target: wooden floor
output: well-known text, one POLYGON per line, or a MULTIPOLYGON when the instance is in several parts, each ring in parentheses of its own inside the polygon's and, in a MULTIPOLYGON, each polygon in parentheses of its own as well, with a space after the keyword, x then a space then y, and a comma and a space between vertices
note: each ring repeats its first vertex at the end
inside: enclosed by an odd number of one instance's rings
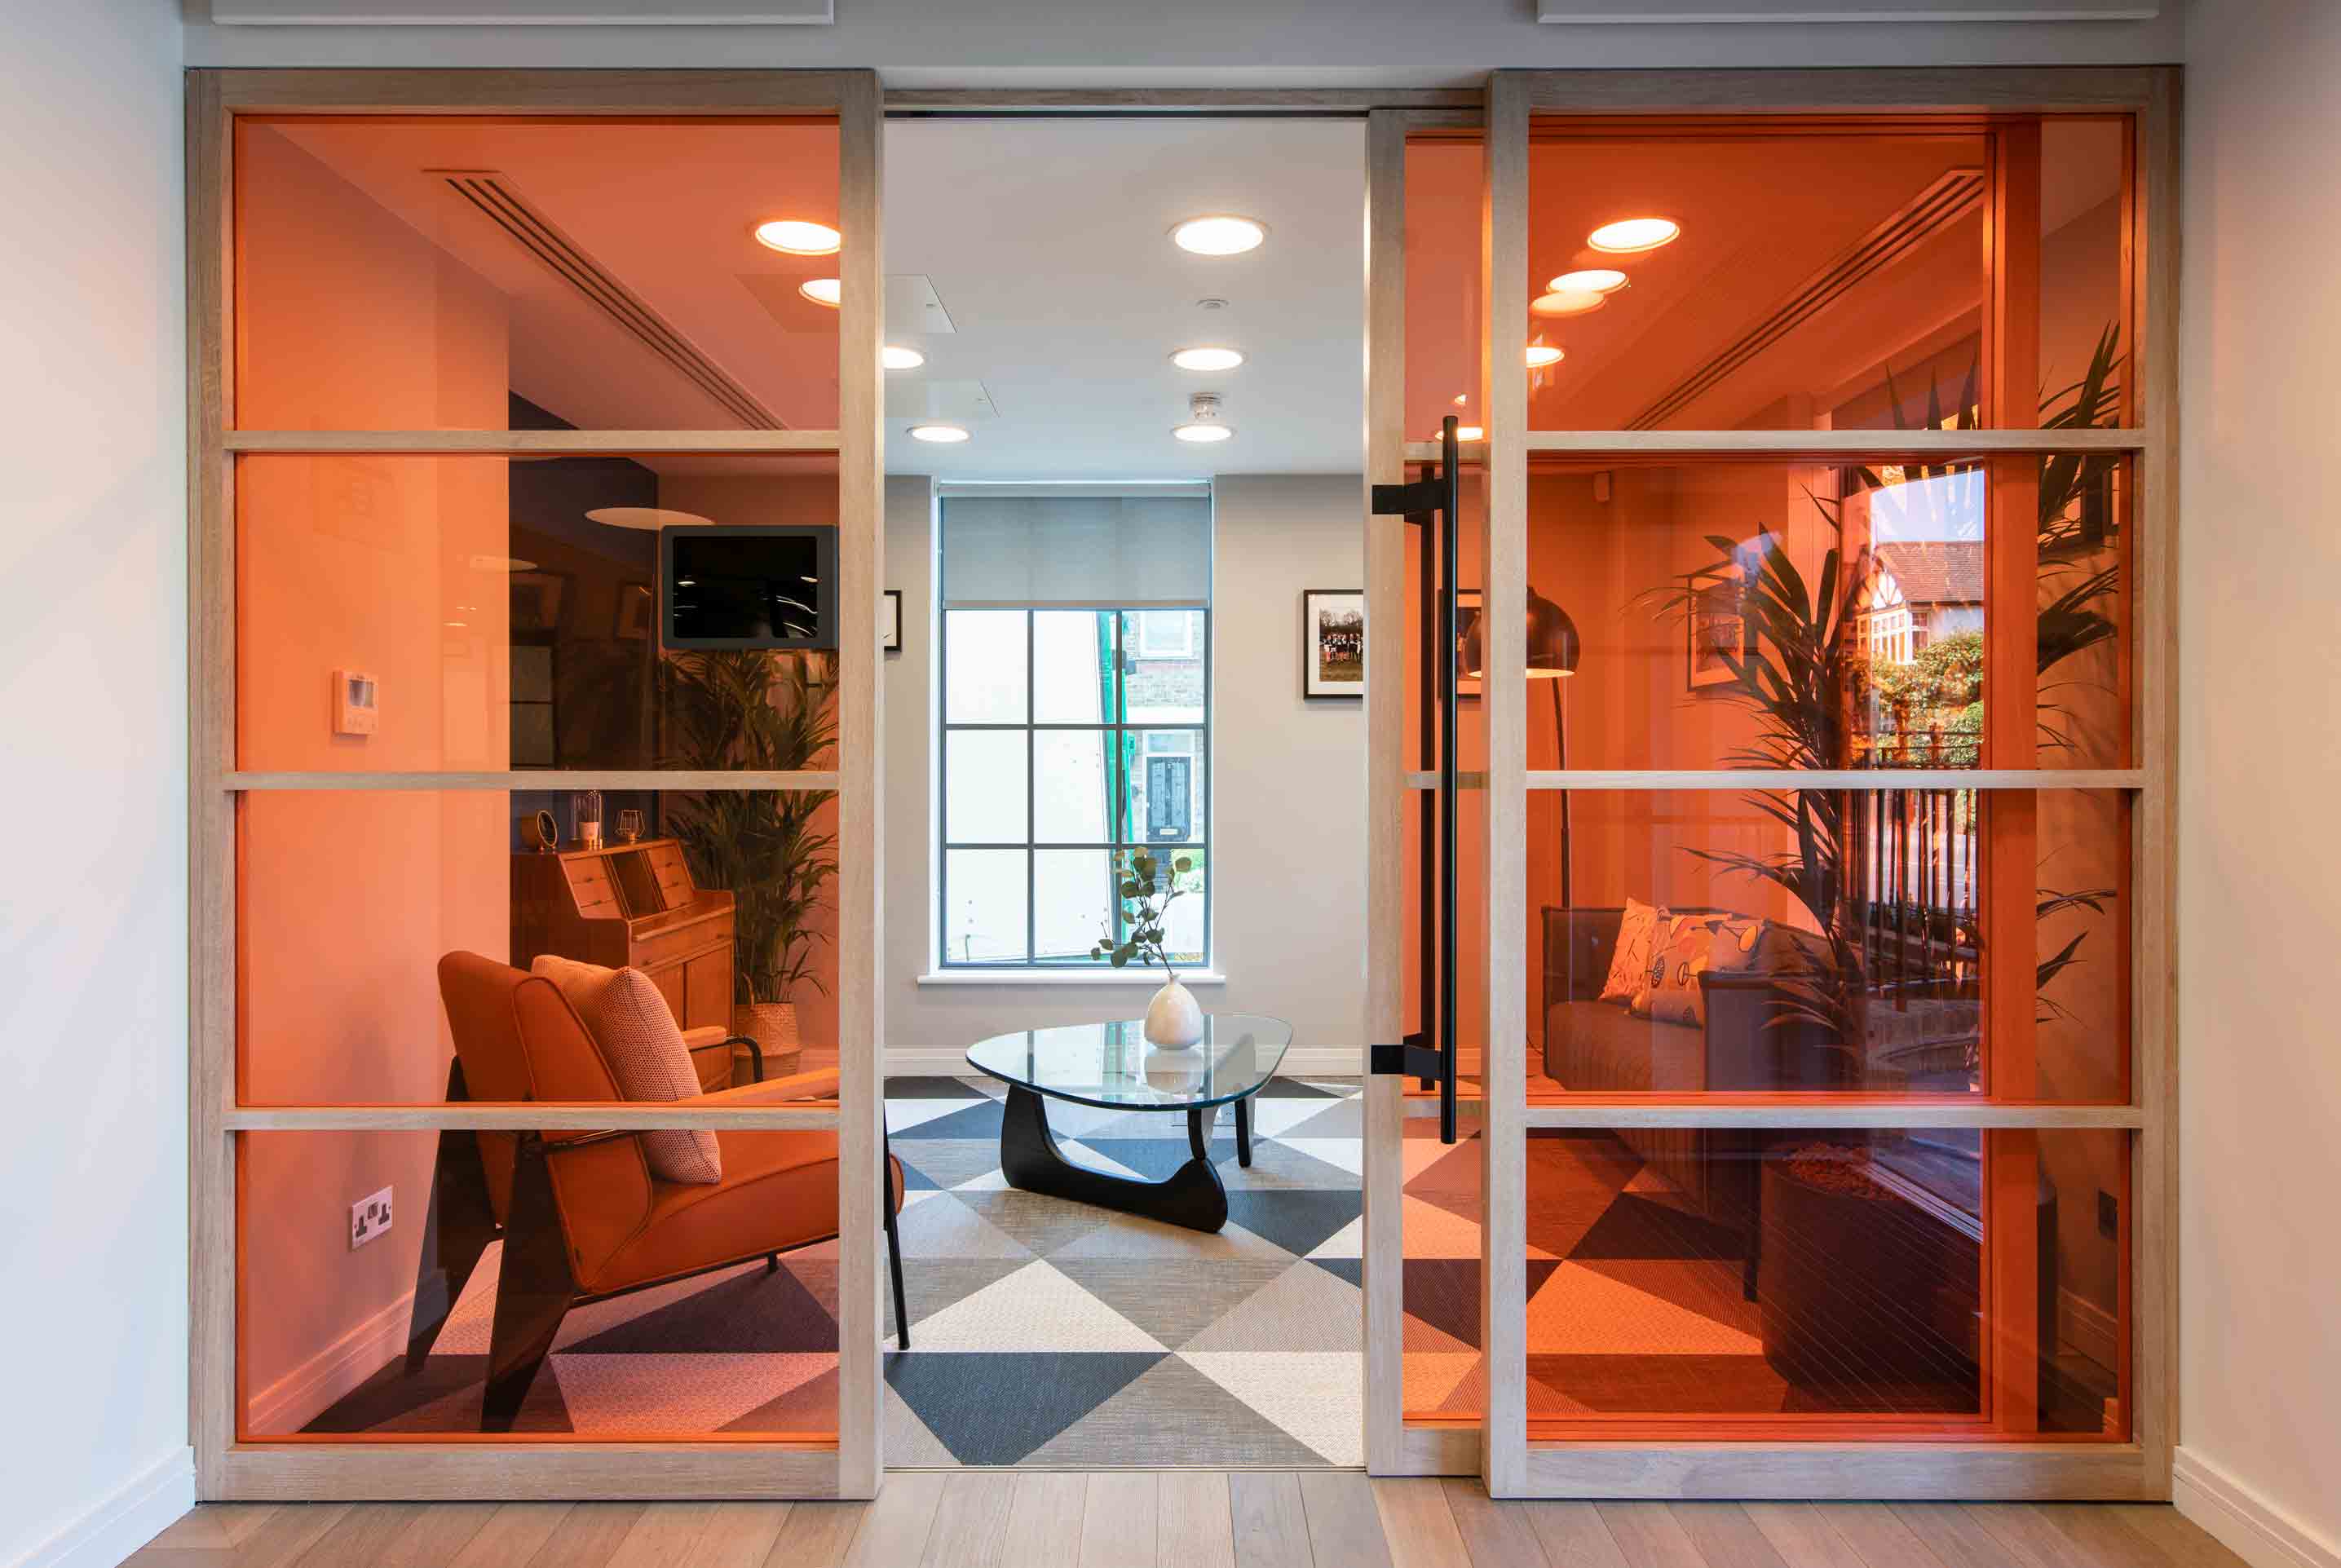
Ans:
POLYGON ((896 1473, 874 1503, 609 1503, 210 1505, 195 1511, 128 1561, 136 1568, 2224 1568, 2242 1562, 2168 1506, 2117 1504, 1493 1503, 1475 1482, 1370 1479, 1353 1472, 896 1473))

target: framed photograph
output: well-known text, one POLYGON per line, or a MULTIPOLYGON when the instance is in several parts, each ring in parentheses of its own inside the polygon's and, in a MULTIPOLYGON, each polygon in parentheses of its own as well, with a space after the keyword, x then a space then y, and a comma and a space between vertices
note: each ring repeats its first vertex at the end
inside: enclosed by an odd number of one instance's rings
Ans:
POLYGON ((1463 656, 1482 610, 1483 590, 1461 589, 1457 594, 1456 635, 1456 689, 1459 699, 1477 699, 1481 695, 1482 681, 1479 675, 1467 674, 1469 667, 1463 656))
POLYGON ((536 570, 513 573, 509 578, 510 627, 513 633, 547 634, 560 631, 567 598, 568 574, 536 570))
POLYGON ((1306 699, 1359 700, 1364 695, 1365 664, 1365 603, 1362 590, 1304 590, 1301 596, 1303 629, 1302 696, 1306 699))
POLYGON ((881 622, 882 652, 898 654, 902 651, 902 594, 897 590, 885 590, 882 594, 881 622))
POLYGON ((622 640, 643 641, 649 638, 654 628, 656 600, 650 584, 642 583, 625 583, 619 586, 613 625, 613 636, 622 640))
POLYGON ((1735 564, 1715 566, 1692 574, 1689 581, 1692 603, 1685 618, 1687 688, 1691 691, 1734 685, 1739 679, 1727 655, 1743 663, 1756 652, 1755 631, 1744 614, 1743 585, 1750 573, 1760 569, 1761 542, 1752 542, 1738 548, 1735 564))

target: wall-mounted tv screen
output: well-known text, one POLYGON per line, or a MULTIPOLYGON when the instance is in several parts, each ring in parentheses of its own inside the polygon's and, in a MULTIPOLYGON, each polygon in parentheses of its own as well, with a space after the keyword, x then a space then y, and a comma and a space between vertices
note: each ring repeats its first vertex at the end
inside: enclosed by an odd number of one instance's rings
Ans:
POLYGON ((663 643, 673 649, 835 648, 836 528, 832 525, 689 526, 662 529, 663 643))

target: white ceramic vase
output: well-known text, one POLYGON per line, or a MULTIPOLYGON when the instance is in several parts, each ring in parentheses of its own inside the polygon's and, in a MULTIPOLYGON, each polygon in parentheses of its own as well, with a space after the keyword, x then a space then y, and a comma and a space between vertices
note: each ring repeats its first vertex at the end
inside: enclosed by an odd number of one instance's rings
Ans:
POLYGON ((1201 1039, 1204 1030, 1204 1014, 1191 994, 1180 984, 1174 973, 1151 998, 1143 1021, 1143 1035, 1150 1044, 1162 1049, 1176 1050, 1192 1046, 1201 1039))

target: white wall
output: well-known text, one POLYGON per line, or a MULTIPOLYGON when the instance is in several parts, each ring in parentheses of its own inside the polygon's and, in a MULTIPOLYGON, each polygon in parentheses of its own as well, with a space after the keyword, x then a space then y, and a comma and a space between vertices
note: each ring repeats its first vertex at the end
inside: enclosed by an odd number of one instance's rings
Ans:
MULTIPOLYGON (((1212 841, 1216 963, 1228 980, 1200 994, 1208 1009, 1270 1013, 1295 1024, 1294 1050, 1357 1052, 1362 1031, 1364 736, 1361 704, 1305 703, 1299 697, 1301 588, 1361 586, 1360 485, 1356 476, 1220 476, 1216 486, 1212 841)), ((932 677, 932 510, 930 481, 896 476, 888 480, 886 585, 902 591, 905 651, 885 664, 887 813, 885 1035, 891 1051, 958 1052, 987 1034, 1038 1025, 1138 1015, 1160 975, 1110 984, 918 983, 933 960, 932 677)), ((1335 1070, 1312 1054, 1312 1072, 1335 1070)))
POLYGON ((186 1415, 186 827, 184 336, 179 37, 170 0, 91 0, 66 6, 6 0, 7 92, 0 95, 0 209, 11 214, 0 258, 0 426, 10 431, 5 527, 0 530, 0 732, 8 737, 0 802, 8 846, 7 891, 0 896, 0 1100, 12 1107, 0 1158, 0 1343, 10 1347, 0 1443, 0 1561, 109 1561, 137 1545, 192 1499, 186 1415))
MULTIPOLYGON (((2190 29, 2183 279, 2184 456, 2182 461, 2180 876, 2182 1504, 2208 1524, 2222 1520, 2221 1493, 2282 1529, 2286 1522, 2341 1563, 2341 1351, 2336 1350, 2341 1253, 2332 1202, 2341 1180, 2341 1052, 2327 978, 2341 935, 2341 841, 2333 831, 2341 767, 2341 638, 2336 634, 2341 534, 2330 475, 2334 366, 2341 361, 2341 193, 2330 153, 2341 133, 2341 9, 2316 0, 2217 0, 2190 29)), ((2263 1563, 2296 1561, 2245 1536, 2228 1542, 2263 1563)))

